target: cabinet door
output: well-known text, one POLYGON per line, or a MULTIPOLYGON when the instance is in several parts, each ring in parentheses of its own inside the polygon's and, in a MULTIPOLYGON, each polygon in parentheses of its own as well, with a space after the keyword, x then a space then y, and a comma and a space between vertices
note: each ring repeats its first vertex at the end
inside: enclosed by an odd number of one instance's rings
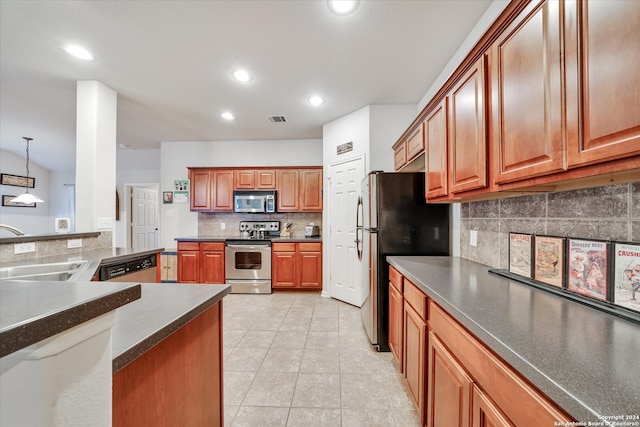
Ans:
POLYGON ((198 251, 178 251, 178 283, 199 283, 200 256, 198 251))
POLYGON ((225 284, 225 255, 224 251, 202 251, 200 269, 200 283, 215 284, 225 284))
POLYGON ((239 169, 234 171, 235 179, 235 189, 247 189, 251 190, 256 188, 256 171, 252 170, 239 169))
POLYGON ((427 117, 424 123, 425 127, 426 167, 425 180, 426 178, 426 199, 432 199, 448 195, 447 151, 448 147, 447 118, 446 97, 427 117))
POLYGON ((323 177, 322 169, 302 169, 300 172, 300 211, 314 211, 318 212, 322 211, 323 205, 322 199, 323 177))
POLYGON ((389 347, 399 367, 400 372, 404 372, 403 367, 403 353, 402 349, 403 345, 403 295, 390 281, 389 292, 389 314, 388 333, 389 347))
POLYGON ((191 194, 190 203, 190 209, 193 211, 210 211, 212 208, 211 198, 212 186, 212 172, 207 170, 189 170, 190 190, 191 194))
POLYGON ((423 129, 423 125, 421 122, 410 134, 407 138, 406 143, 406 153, 407 161, 409 161, 424 151, 425 145, 423 129))
POLYGON ((536 1, 526 8, 516 20, 500 36, 490 49, 491 105, 493 178, 496 183, 505 183, 565 170, 565 152, 564 148, 565 114, 562 92, 561 30, 562 2, 552 1, 536 1))
POLYGON ((177 254, 173 253, 168 253, 160 255, 161 275, 161 282, 177 282, 177 254))
MULTIPOLYGON (((424 425, 425 403, 424 399, 426 390, 425 380, 426 376, 426 352, 427 348, 426 344, 427 336, 426 325, 424 321, 416 311, 405 301, 404 306, 404 344, 403 348, 404 360, 404 373, 405 383, 420 418, 421 424, 424 425)), ((443 426, 447 424, 438 424, 438 426, 443 426)))
POLYGON ((472 408, 472 427, 515 427, 515 425, 508 420, 491 400, 486 396, 482 392, 476 385, 473 385, 472 408))
POLYGON ((276 189, 276 174, 275 170, 256 170, 256 189, 276 189))
POLYGON ((569 141, 568 150, 569 168, 640 154, 640 80, 637 73, 640 68, 640 50, 637 45, 640 38, 640 1, 586 1, 568 2, 566 31, 567 37, 567 98, 569 122, 574 124, 573 131, 574 138, 569 141), (578 138, 578 126, 582 131, 578 138))
POLYGON ((212 211, 220 211, 229 212, 233 211, 233 200, 234 178, 233 170, 216 170, 213 174, 214 181, 213 184, 213 206, 212 211))
POLYGON ((278 211, 298 211, 300 207, 299 202, 299 172, 297 169, 287 170, 289 169, 277 170, 277 201, 278 211))
POLYGON ((280 288, 288 289, 296 287, 296 252, 272 252, 272 287, 275 289, 282 289, 280 288))
POLYGON ((485 125, 484 68, 485 60, 482 56, 461 78, 451 90, 448 101, 449 115, 449 168, 450 190, 453 193, 485 188, 487 187, 487 138, 485 132, 485 125))
POLYGON ((300 288, 315 289, 322 289, 322 253, 319 251, 300 251, 297 255, 297 260, 296 265, 298 272, 298 284, 300 288))
POLYGON ((430 331, 428 347, 428 380, 427 427, 434 427, 446 426, 451 427, 465 427, 469 426, 469 420, 472 386, 472 380, 436 336, 430 331))
POLYGON ((394 148, 394 169, 397 171, 403 167, 407 162, 406 142, 404 142, 394 148))

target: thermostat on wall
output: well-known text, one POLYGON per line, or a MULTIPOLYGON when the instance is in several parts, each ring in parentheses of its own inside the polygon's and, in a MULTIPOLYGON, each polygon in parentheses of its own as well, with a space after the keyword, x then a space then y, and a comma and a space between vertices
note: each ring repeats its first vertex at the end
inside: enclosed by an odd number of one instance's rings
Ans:
POLYGON ((58 233, 68 233, 70 230, 70 219, 68 218, 55 218, 55 231, 58 233))

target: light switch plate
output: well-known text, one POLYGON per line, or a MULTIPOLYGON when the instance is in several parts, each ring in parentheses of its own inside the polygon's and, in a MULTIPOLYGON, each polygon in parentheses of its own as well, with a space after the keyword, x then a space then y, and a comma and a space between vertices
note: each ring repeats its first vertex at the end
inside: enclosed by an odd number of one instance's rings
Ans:
POLYGON ((220 229, 222 230, 226 229, 226 224, 223 222, 221 222, 220 225, 220 229))
POLYGON ((108 229, 113 228, 113 218, 111 217, 98 217, 97 220, 97 228, 100 229, 108 229))
POLYGON ((18 243, 14 245, 14 254, 21 254, 26 253, 35 252, 36 248, 35 246, 35 242, 31 242, 27 243, 18 243))
POLYGON ((475 247, 477 247, 477 239, 478 235, 477 234, 477 230, 470 230, 470 246, 475 247))

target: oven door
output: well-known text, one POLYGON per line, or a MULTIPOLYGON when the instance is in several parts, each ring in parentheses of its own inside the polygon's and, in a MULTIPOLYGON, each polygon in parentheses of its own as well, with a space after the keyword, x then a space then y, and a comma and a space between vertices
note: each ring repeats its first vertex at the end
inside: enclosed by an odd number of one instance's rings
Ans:
POLYGON ((228 241, 226 245, 225 262, 226 280, 271 280, 271 242, 228 241))

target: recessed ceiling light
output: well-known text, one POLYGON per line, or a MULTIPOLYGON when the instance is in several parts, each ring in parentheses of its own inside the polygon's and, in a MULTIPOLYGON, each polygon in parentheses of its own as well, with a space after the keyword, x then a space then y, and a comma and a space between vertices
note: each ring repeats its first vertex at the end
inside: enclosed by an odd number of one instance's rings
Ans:
POLYGON ((237 69, 232 72, 232 76, 237 80, 241 82, 249 82, 253 80, 253 76, 250 73, 243 69, 237 69))
POLYGON ((66 45, 62 47, 66 52, 75 57, 81 59, 88 61, 94 60, 94 56, 87 50, 79 46, 75 45, 66 45))
POLYGON ((226 120, 234 120, 235 118, 235 116, 230 112, 223 112, 220 116, 226 120))
POLYGON ((313 95, 315 96, 311 96, 308 98, 308 102, 312 105, 317 106, 322 104, 325 102, 324 98, 320 97, 321 96, 313 95))
POLYGON ((351 13, 357 8, 358 4, 358 0, 328 0, 328 6, 330 10, 334 13, 338 15, 346 15, 351 13))

